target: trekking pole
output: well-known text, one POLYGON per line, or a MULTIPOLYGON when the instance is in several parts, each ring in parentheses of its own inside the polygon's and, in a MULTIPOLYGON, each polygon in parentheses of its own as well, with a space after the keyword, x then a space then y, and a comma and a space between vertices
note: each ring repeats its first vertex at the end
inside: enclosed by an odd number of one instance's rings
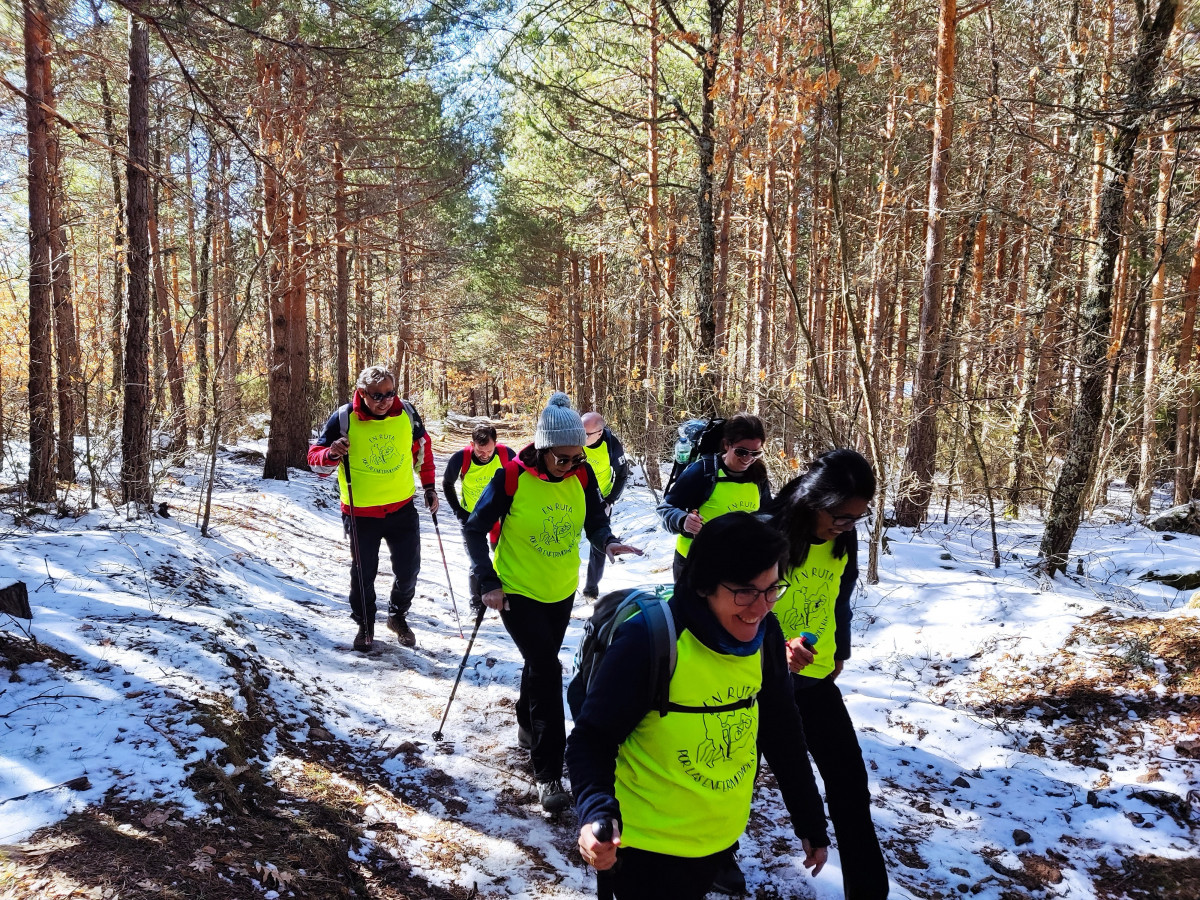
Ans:
POLYGON ((357 574, 360 592, 360 604, 363 610, 363 622, 368 625, 368 634, 373 637, 373 628, 374 622, 366 623, 366 617, 367 597, 361 563, 351 479, 351 473, 348 454, 342 457, 346 481, 348 505, 350 509, 350 530, 352 558, 357 574))
POLYGON ((442 729, 447 719, 448 714, 464 671, 474 642, 486 611, 486 607, 478 611, 472 634, 463 657, 439 726, 432 736, 435 741, 443 741, 442 729))
POLYGON ((450 574, 438 523, 437 517, 435 512, 431 512, 431 515, 438 541, 442 559, 457 625, 460 631, 460 637, 465 637, 458 612, 450 574))
MULTIPOLYGON (((614 900, 614 888, 612 882, 613 873, 612 869, 596 871, 598 900, 614 900)), ((591 826, 594 836, 603 843, 611 841, 613 837, 613 824, 611 820, 593 822, 591 826)))

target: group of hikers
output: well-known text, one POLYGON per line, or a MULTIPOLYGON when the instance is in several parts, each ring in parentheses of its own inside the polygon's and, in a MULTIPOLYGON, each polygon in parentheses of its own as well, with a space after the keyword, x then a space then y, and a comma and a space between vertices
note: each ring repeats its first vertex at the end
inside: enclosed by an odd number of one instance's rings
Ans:
MULTIPOLYGON (((857 578, 857 523, 867 517, 877 484, 869 463, 853 449, 824 452, 772 497, 763 456, 766 433, 761 419, 744 412, 723 420, 711 444, 670 483, 657 510, 664 528, 677 535, 672 584, 606 595, 594 606, 593 619, 619 601, 635 612, 615 626, 587 682, 568 738, 559 656, 579 585, 580 543, 585 535, 591 548, 583 597, 595 601, 606 560, 643 552, 612 533, 611 516, 629 477, 629 462, 620 442, 597 411, 579 415, 565 394, 555 393, 539 416, 532 443, 516 452, 498 443, 495 428, 479 425, 466 446, 450 457, 443 475, 443 494, 460 523, 470 562, 471 607, 478 623, 489 609, 497 610, 523 661, 516 711, 516 744, 529 751, 541 808, 554 815, 576 805, 581 858, 596 869, 600 898, 702 898, 710 889, 740 895, 747 887, 735 855, 748 818, 760 756, 769 764, 803 850, 803 866, 816 875, 826 863, 831 838, 809 756, 820 772, 841 860, 844 892, 848 900, 881 900, 889 894, 886 866, 873 823, 866 765, 836 681, 850 655, 851 598, 857 578), (564 764, 574 796, 563 786, 564 764)), ((414 647, 417 639, 407 621, 420 563, 418 523, 414 502, 418 474, 426 506, 435 516, 439 506, 431 441, 414 406, 396 394, 396 378, 382 366, 361 372, 351 402, 333 413, 308 455, 317 474, 338 473, 343 519, 352 547, 350 607, 357 629, 353 649, 367 652, 373 646, 380 541, 387 541, 394 577, 385 621, 402 646, 414 647)))

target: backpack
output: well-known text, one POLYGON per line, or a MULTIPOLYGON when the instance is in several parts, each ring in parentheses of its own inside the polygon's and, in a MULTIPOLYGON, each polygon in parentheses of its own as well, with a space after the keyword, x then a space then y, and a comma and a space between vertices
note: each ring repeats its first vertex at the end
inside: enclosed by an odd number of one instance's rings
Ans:
POLYGON ((575 673, 567 687, 567 701, 573 717, 579 716, 585 698, 609 646, 623 623, 639 613, 645 616, 650 627, 655 648, 651 669, 651 682, 654 686, 653 707, 665 716, 668 710, 669 683, 677 662, 676 633, 673 617, 667 603, 671 595, 671 587, 663 585, 652 588, 634 588, 607 593, 596 602, 591 618, 585 623, 574 659, 575 673))
MULTIPOLYGON (((342 436, 348 436, 349 432, 349 417, 353 406, 352 402, 341 406, 338 410, 339 422, 342 436)), ((415 409, 407 399, 401 398, 401 402, 404 410, 409 416, 414 429, 414 434, 417 426, 423 424, 415 409)))
POLYGON ((673 464, 664 493, 669 492, 679 475, 689 465, 702 456, 719 452, 724 433, 725 418, 714 418, 709 420, 697 419, 687 420, 678 427, 679 438, 674 445, 673 464))
POLYGON ((621 625, 639 613, 647 618, 655 648, 649 677, 653 688, 651 709, 664 716, 671 712, 706 714, 728 712, 752 707, 757 701, 757 695, 716 706, 687 706, 669 702, 670 682, 677 663, 677 635, 673 615, 668 605, 673 589, 668 586, 661 586, 627 589, 606 594, 597 601, 590 619, 586 622, 574 659, 575 673, 567 687, 567 701, 573 717, 579 717, 584 701, 607 650, 621 625))

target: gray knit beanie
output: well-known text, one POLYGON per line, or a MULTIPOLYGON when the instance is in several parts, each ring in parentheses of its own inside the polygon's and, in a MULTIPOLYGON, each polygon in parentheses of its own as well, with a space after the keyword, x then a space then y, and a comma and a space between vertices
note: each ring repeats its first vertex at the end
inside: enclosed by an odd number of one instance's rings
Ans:
POLYGON ((534 447, 539 450, 559 446, 582 446, 586 444, 586 432, 579 413, 572 409, 570 399, 565 393, 555 392, 551 397, 547 406, 540 415, 534 437, 534 447))

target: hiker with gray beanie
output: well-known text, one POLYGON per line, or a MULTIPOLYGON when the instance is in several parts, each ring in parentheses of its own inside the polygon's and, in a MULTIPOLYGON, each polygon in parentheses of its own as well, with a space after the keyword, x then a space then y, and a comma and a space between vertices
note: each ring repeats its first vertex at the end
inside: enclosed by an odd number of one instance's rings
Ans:
POLYGON ((580 539, 585 533, 591 545, 605 553, 610 561, 623 554, 642 554, 640 549, 623 543, 612 533, 594 473, 585 454, 586 435, 583 422, 566 395, 556 391, 539 417, 534 441, 495 474, 463 527, 474 576, 480 584, 485 605, 498 611, 524 662, 516 709, 518 745, 529 750, 538 787, 538 799, 545 811, 558 814, 573 802, 562 781, 566 737, 559 655, 578 585, 580 539), (488 552, 488 532, 502 520, 494 567, 488 552))

